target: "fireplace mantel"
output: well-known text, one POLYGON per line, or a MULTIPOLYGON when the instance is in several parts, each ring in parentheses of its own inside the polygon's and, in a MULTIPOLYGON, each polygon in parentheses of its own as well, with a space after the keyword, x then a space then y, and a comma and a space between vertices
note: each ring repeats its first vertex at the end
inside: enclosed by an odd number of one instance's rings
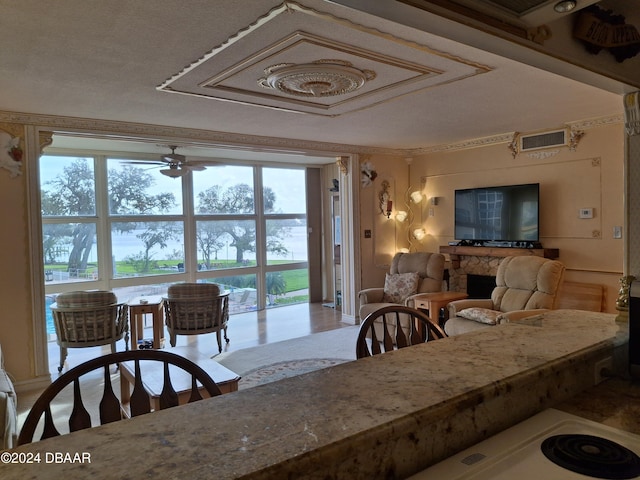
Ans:
POLYGON ((527 255, 540 256, 546 258, 555 259, 559 257, 559 249, 555 248, 542 248, 538 249, 518 248, 491 247, 473 246, 448 246, 440 246, 440 253, 452 255, 465 256, 490 257, 503 257, 521 255, 527 255))

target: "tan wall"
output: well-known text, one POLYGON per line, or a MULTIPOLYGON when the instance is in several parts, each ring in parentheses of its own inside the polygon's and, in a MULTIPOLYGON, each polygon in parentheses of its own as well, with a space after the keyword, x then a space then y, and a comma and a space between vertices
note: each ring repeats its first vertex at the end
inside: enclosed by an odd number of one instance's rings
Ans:
POLYGON ((390 193, 393 204, 393 214, 402 209, 406 209, 404 204, 406 192, 408 188, 409 166, 405 158, 390 156, 377 156, 373 155, 362 160, 369 162, 374 166, 377 173, 377 177, 370 186, 361 187, 360 194, 361 248, 362 261, 361 284, 362 288, 380 286, 384 284, 385 273, 388 272, 392 257, 401 248, 407 247, 406 229, 395 222, 393 216, 389 220, 380 210, 379 196, 382 190, 382 183, 388 180, 390 187, 390 193), (367 239, 363 233, 367 230, 371 230, 372 237, 367 239))
POLYGON ((436 252, 440 246, 454 240, 454 189, 525 183, 540 183, 540 241, 546 248, 560 248, 560 259, 567 267, 566 279, 573 281, 604 284, 607 292, 606 311, 615 312, 615 302, 619 286, 618 281, 623 271, 623 239, 613 239, 613 227, 624 225, 624 132, 622 123, 587 130, 574 153, 567 148, 560 148, 558 154, 545 159, 532 158, 522 152, 514 159, 506 145, 502 144, 444 153, 434 153, 415 159, 412 177, 413 183, 419 182, 421 176, 427 177, 425 191, 428 197, 439 197, 439 204, 435 206, 425 203, 423 224, 429 235, 422 249, 436 252), (594 208, 594 219, 579 219, 578 214, 579 208, 594 208), (428 215, 431 208, 433 216, 428 215))
MULTIPOLYGON (((7 370, 16 381, 26 380, 34 377, 31 313, 32 299, 30 281, 30 263, 28 229, 27 186, 26 177, 23 167, 23 174, 12 178, 8 170, 0 168, 0 201, 3 206, 0 210, 0 258, 1 274, 0 303, 1 307, 0 320, 0 342, 7 370)), ((19 126, 0 126, 14 136, 19 136, 24 139, 24 133, 19 126)), ((25 156, 23 163, 28 161, 25 156)))
MULTIPOLYGON (((454 190, 460 188, 526 183, 541 183, 540 240, 544 247, 560 249, 560 259, 567 267, 566 280, 602 284, 606 289, 605 310, 614 313, 620 278, 623 273, 623 239, 613 239, 613 227, 624 225, 624 131, 622 123, 587 130, 575 152, 562 147, 556 155, 544 159, 534 158, 522 153, 514 159, 506 144, 501 144, 415 157, 410 166, 411 188, 419 187, 426 179, 424 190, 426 197, 421 209, 414 208, 416 220, 412 228, 422 225, 429 235, 421 242, 413 240, 414 249, 422 251, 438 251, 440 246, 454 240, 454 190), (579 208, 594 208, 594 219, 578 219, 579 208), (438 196, 438 205, 431 205, 429 199, 438 196)), ((392 194, 395 213, 408 188, 409 168, 404 158, 373 156, 368 159, 376 168, 378 175, 372 186, 361 188, 362 288, 382 286, 393 254, 399 249, 407 246, 407 226, 386 218, 378 209, 378 195, 381 190, 381 182, 387 178, 397 191, 392 194), (372 239, 364 238, 364 230, 372 230, 372 239)))

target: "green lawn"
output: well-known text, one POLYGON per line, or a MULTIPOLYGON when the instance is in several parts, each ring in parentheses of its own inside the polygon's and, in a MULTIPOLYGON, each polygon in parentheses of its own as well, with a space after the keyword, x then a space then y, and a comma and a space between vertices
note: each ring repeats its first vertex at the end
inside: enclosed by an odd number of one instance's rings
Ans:
MULTIPOLYGON (((308 269, 304 269, 290 270, 281 272, 286 284, 285 291, 289 292, 307 289, 309 285, 308 276, 308 269)), ((156 266, 149 271, 146 275, 152 275, 165 274, 169 271, 175 271, 178 267, 180 260, 165 260, 157 262, 156 266)), ((116 270, 119 276, 132 276, 140 274, 131 263, 123 262, 116 262, 116 270)), ((237 267, 239 265, 235 261, 219 260, 215 260, 215 269, 220 269, 237 267)), ((57 271, 68 271, 68 264, 46 264, 44 270, 57 271)), ((89 275, 97 271, 97 265, 93 264, 89 264, 83 276, 89 275)), ((285 264, 289 262, 281 261, 283 262, 271 262, 275 264, 285 264)), ((255 266, 255 262, 251 261, 248 266, 255 266)))

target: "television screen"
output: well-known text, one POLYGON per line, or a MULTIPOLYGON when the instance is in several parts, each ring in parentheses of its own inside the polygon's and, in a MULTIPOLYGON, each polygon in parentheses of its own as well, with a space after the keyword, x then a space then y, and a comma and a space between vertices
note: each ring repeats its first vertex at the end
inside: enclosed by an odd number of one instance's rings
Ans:
POLYGON ((460 240, 517 242, 526 241, 539 242, 539 184, 527 184, 455 190, 455 239, 460 240))

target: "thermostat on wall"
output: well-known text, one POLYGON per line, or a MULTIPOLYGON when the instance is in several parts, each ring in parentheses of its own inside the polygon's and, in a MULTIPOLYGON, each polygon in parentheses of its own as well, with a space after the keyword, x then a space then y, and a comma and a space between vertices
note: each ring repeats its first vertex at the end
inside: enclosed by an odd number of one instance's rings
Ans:
POLYGON ((593 208, 581 208, 579 211, 579 218, 586 219, 594 218, 593 217, 593 208))

